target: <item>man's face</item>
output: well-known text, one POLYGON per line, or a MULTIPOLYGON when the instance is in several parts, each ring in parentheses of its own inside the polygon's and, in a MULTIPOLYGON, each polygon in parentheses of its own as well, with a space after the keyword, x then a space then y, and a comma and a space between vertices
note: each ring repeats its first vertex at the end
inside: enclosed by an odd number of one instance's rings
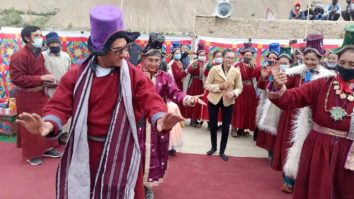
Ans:
POLYGON ((42 32, 39 30, 36 31, 31 33, 30 37, 25 37, 25 40, 28 41, 26 42, 30 44, 34 42, 33 41, 37 38, 42 38, 42 32))
POLYGON ((157 56, 149 56, 145 58, 144 59, 144 66, 147 71, 152 72, 157 72, 161 62, 161 57, 157 56))
POLYGON ((338 2, 338 0, 332 0, 332 4, 337 4, 338 2))
POLYGON ((118 38, 112 43, 111 48, 111 49, 108 54, 104 56, 104 61, 111 66, 118 67, 119 67, 122 65, 122 61, 126 55, 127 49, 128 51, 127 45, 127 41, 123 38, 118 38))
POLYGON ((300 10, 300 6, 298 5, 296 5, 295 10, 298 10, 296 11, 300 10))
POLYGON ((346 3, 349 4, 350 4, 352 0, 346 0, 346 3))

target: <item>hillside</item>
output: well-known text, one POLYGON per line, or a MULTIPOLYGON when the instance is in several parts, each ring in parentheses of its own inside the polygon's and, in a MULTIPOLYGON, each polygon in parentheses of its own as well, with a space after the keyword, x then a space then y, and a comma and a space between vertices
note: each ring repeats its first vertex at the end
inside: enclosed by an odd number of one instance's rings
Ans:
MULTIPOLYGON (((96 5, 109 4, 114 4, 120 7, 122 2, 124 13, 125 21, 127 29, 138 30, 144 32, 156 31, 168 33, 194 32, 195 15, 210 15, 214 12, 214 8, 216 4, 216 0, 124 0, 87 0, 83 1, 55 0, 0 0, 1 10, 12 7, 16 10, 22 11, 26 13, 30 10, 39 13, 43 13, 56 11, 57 12, 54 16, 42 17, 40 22, 46 29, 65 30, 80 30, 89 28, 88 10, 96 5)), ((277 14, 277 19, 287 19, 289 11, 292 7, 294 2, 293 0, 230 0, 234 10, 232 17, 238 18, 261 19, 265 18, 267 8, 271 8, 273 12, 277 14)), ((24 21, 35 20, 35 16, 21 15, 24 21)), ((304 6, 307 0, 299 0, 304 6)), ((324 3, 330 2, 325 0, 324 3)))

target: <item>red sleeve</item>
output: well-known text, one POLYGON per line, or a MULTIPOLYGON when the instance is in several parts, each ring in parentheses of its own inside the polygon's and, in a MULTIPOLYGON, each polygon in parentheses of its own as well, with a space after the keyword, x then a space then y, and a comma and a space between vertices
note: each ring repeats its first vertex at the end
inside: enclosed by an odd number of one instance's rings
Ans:
POLYGON ((9 68, 10 76, 11 81, 17 86, 21 87, 22 88, 30 88, 37 87, 42 85, 42 81, 41 80, 40 75, 28 75, 26 71, 26 62, 28 62, 28 59, 24 53, 18 52, 13 55, 10 64, 9 68))
POLYGON ((200 72, 198 65, 196 62, 191 63, 188 67, 188 71, 191 75, 196 76, 198 76, 200 72), (196 66, 198 67, 195 67, 196 66))
POLYGON ((256 66, 252 71, 252 77, 257 78, 259 78, 261 75, 261 67, 256 66))
POLYGON ((186 72, 180 69, 179 68, 177 64, 175 63, 177 62, 174 62, 171 67, 172 69, 173 74, 174 78, 174 79, 179 80, 180 80, 186 76, 187 75, 186 72))
POLYGON ((326 85, 327 87, 326 80, 324 79, 320 79, 318 80, 312 81, 308 83, 296 88, 288 89, 285 92, 280 98, 274 99, 270 99, 272 102, 280 108, 285 110, 296 109, 294 108, 299 108, 311 105, 314 103, 314 97, 318 95, 318 91, 321 86, 326 85))
POLYGON ((261 78, 260 77, 257 83, 257 87, 262 90, 265 90, 269 82, 270 81, 264 80, 261 78))
POLYGON ((43 111, 43 115, 44 117, 50 115, 54 116, 60 119, 61 123, 65 124, 72 114, 73 104, 73 94, 77 78, 78 78, 78 73, 79 67, 73 67, 66 73, 65 73, 56 89, 56 91, 53 96, 48 102, 44 108, 43 111))

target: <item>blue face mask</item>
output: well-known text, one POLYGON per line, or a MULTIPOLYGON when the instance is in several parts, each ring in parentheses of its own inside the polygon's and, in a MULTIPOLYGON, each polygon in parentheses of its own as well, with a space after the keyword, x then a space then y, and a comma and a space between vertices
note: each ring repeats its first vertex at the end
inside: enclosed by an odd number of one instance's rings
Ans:
POLYGON ((32 46, 36 48, 42 48, 43 44, 43 40, 40 36, 39 38, 35 38, 33 42, 32 41, 32 46))
POLYGON ((180 60, 181 58, 181 54, 174 54, 174 59, 176 60, 180 60))

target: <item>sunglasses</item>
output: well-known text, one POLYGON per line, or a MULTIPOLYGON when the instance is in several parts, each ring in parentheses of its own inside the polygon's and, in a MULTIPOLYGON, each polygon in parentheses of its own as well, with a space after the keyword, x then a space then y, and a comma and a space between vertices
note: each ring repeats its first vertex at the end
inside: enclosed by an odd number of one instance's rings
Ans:
POLYGON ((124 47, 114 48, 113 48, 109 50, 113 52, 115 56, 121 55, 123 51, 128 51, 131 47, 131 45, 129 44, 124 47))

